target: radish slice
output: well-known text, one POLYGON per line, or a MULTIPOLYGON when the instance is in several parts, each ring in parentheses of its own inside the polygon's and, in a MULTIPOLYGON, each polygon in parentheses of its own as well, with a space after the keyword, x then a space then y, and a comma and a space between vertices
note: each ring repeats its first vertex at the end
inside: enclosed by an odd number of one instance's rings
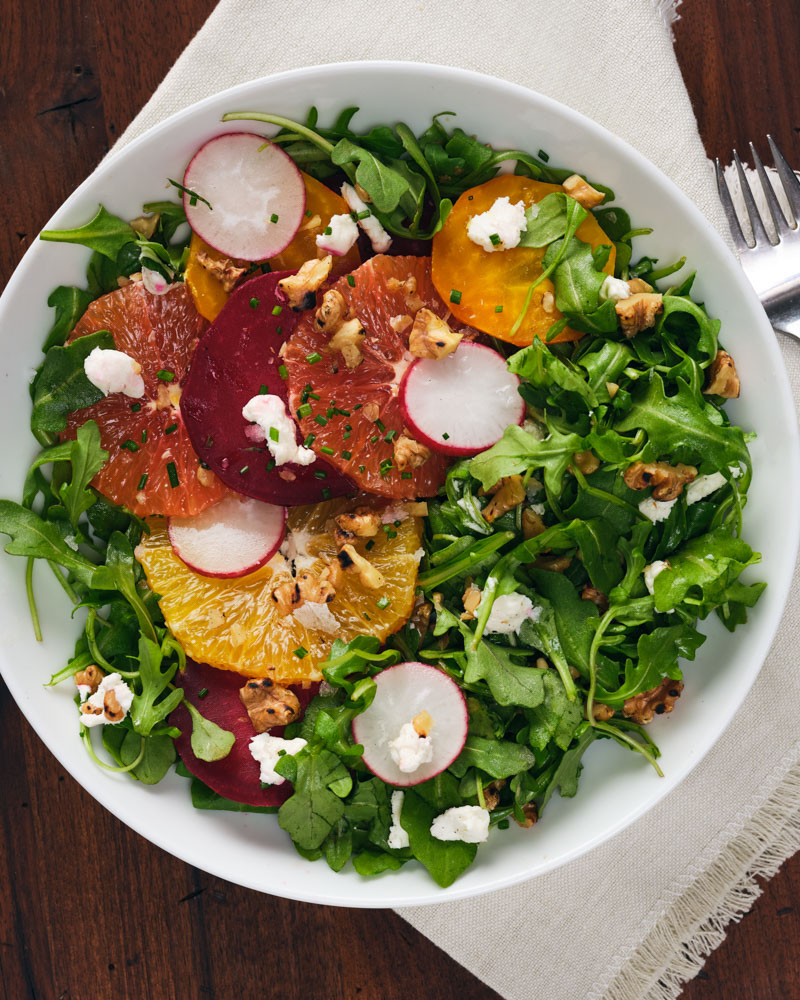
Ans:
POLYGON ((287 154, 261 136, 249 133, 232 133, 218 136, 208 141, 195 153, 184 174, 184 209, 191 229, 213 248, 233 258, 250 261, 264 260, 282 252, 295 236, 303 218, 306 194, 301 173, 287 154))
POLYGON ((525 405, 517 390, 519 378, 507 369, 505 359, 497 352, 483 345, 468 342, 461 343, 455 352, 440 360, 418 359, 407 370, 400 386, 400 398, 405 420, 415 437, 438 453, 463 456, 476 454, 498 442, 509 424, 523 424, 525 405))
POLYGON ((352 721, 353 738, 364 747, 363 760, 370 771, 389 784, 395 786, 412 786, 428 780, 447 768, 461 752, 467 738, 468 716, 466 701, 458 685, 442 671, 430 665, 418 662, 405 662, 386 669, 375 677, 377 692, 369 708, 352 721), (424 753, 420 753, 421 762, 413 771, 401 770, 392 753, 392 743, 398 740, 404 727, 410 724, 421 712, 427 712, 432 721, 424 753))
POLYGON ((285 508, 250 498, 242 499, 232 495, 194 517, 172 517, 168 519, 168 535, 174 552, 190 569, 205 576, 221 578, 239 577, 255 571, 267 562, 279 549, 285 534, 285 508))

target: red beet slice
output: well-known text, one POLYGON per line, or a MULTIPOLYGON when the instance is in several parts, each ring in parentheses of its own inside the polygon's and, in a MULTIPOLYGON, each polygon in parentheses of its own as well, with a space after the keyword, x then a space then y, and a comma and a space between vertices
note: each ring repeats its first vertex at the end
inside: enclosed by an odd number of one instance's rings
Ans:
MULTIPOLYGON (((235 742, 228 756, 219 761, 209 762, 198 759, 191 749, 191 716, 183 703, 170 715, 169 722, 181 730, 181 736, 175 739, 177 751, 187 768, 214 791, 226 798, 252 806, 279 806, 292 794, 292 786, 289 782, 261 789, 260 766, 253 758, 249 749, 249 742, 255 734, 251 721, 239 697, 239 691, 247 679, 238 673, 220 670, 187 659, 186 671, 175 676, 175 683, 183 689, 188 700, 207 718, 234 734, 235 742), (207 694, 201 698, 199 693, 206 688, 207 694)), ((304 711, 319 686, 315 684, 308 688, 292 687, 304 711)), ((283 727, 276 727, 269 732, 278 737, 283 734, 283 727)))
POLYGON ((198 343, 181 398, 181 414, 194 449, 225 485, 239 493, 280 506, 309 504, 355 491, 352 481, 319 457, 309 467, 290 463, 268 469, 272 457, 265 443, 248 437, 249 423, 241 416, 244 405, 264 388, 287 402, 287 384, 278 371, 283 363, 278 352, 298 321, 276 283, 289 272, 276 272, 255 277, 236 290, 198 343))

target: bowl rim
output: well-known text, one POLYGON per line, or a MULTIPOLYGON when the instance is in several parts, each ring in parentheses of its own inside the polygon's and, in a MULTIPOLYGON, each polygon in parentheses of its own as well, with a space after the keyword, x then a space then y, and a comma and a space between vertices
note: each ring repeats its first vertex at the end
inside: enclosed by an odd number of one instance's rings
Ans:
MULTIPOLYGON (((366 60, 318 64, 267 75, 212 93, 163 119, 120 147, 114 147, 51 216, 44 229, 66 221, 72 207, 99 178, 114 170, 121 159, 134 158, 139 149, 180 124, 202 114, 222 99, 231 102, 257 92, 260 87, 286 84, 345 73, 368 77, 375 74, 419 74, 435 80, 462 81, 508 93, 554 112, 562 119, 566 132, 572 123, 588 133, 603 136, 623 158, 632 159, 642 172, 679 203, 697 228, 711 241, 728 273, 748 301, 776 382, 773 388, 778 406, 794 414, 794 404, 787 372, 774 333, 756 295, 721 236, 690 198, 665 174, 633 146, 587 116, 537 91, 490 75, 457 67, 401 60, 366 60)), ((304 888, 275 891, 284 898, 330 905, 369 908, 426 905, 468 898, 514 885, 551 871, 583 855, 619 833, 651 809, 691 773, 722 736, 735 715, 735 708, 715 735, 679 775, 661 785, 660 792, 573 850, 537 866, 535 871, 521 871, 477 885, 460 886, 458 881, 446 890, 434 886, 411 899, 392 890, 393 881, 380 880, 387 891, 378 899, 351 895, 352 883, 343 880, 339 894, 309 891, 304 888)), ((42 720, 29 717, 25 707, 25 683, 10 671, 4 673, 5 681, 20 710, 56 759, 91 796, 144 838, 174 856, 216 876, 254 889, 212 858, 193 856, 190 845, 177 845, 147 818, 142 819, 133 809, 114 808, 105 801, 100 782, 88 781, 62 762, 42 720)), ((787 600, 800 538, 800 518, 787 523, 783 548, 790 555, 769 582, 774 599, 761 625, 759 668, 753 670, 741 688, 740 705, 755 682, 777 632, 787 600)), ((0 299, 0 319, 24 282, 41 243, 35 238, 11 275, 0 299)), ((788 489, 800 488, 800 429, 793 419, 786 429, 789 447, 785 470, 788 489)))

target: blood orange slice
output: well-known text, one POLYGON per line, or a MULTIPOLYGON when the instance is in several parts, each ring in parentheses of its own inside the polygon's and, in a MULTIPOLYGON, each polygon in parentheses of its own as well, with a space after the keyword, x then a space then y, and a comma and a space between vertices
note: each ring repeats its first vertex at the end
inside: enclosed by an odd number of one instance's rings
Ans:
POLYGON ((74 437, 79 426, 93 418, 99 426, 103 448, 109 452, 109 460, 92 482, 96 489, 115 503, 124 505, 140 516, 159 514, 173 516, 197 514, 223 497, 227 490, 211 471, 202 467, 189 439, 178 406, 190 359, 207 324, 196 310, 186 286, 179 283, 160 296, 149 293, 141 282, 134 282, 92 302, 76 326, 70 340, 104 329, 112 334, 116 349, 129 355, 141 365, 146 394, 136 401, 121 393, 110 394, 95 404, 70 415, 64 436, 74 437))
POLYGON ((289 378, 289 399, 292 411, 299 414, 302 433, 313 436, 312 448, 368 492, 395 498, 409 498, 434 495, 445 476, 448 459, 433 453, 420 467, 400 470, 395 462, 395 444, 405 428, 398 392, 405 371, 415 359, 407 350, 413 315, 424 306, 444 318, 450 313, 431 283, 429 258, 377 255, 333 286, 343 297, 351 313, 360 320, 366 335, 361 347, 362 361, 349 371, 340 352, 328 349, 329 335, 317 328, 314 311, 303 313, 283 355, 289 378))
MULTIPOLYGON (((322 679, 317 665, 326 658, 335 637, 347 641, 360 634, 372 635, 382 641, 404 624, 413 609, 422 526, 421 517, 393 517, 393 521, 377 533, 367 551, 367 539, 358 539, 357 549, 385 579, 378 589, 367 588, 355 570, 345 572, 332 601, 326 605, 335 622, 334 631, 308 626, 305 614, 284 614, 272 596, 276 586, 293 580, 291 562, 279 554, 254 573, 238 578, 209 578, 191 571, 173 552, 164 523, 153 522, 152 531, 136 548, 136 556, 144 568, 150 588, 162 596, 159 602, 169 628, 193 659, 248 676, 271 676, 280 683, 298 683, 322 679)), ((283 550, 295 559, 294 571, 318 575, 336 556, 338 548, 332 533, 332 518, 365 503, 379 510, 387 508, 385 502, 363 497, 292 508, 288 515, 289 546, 283 550)))

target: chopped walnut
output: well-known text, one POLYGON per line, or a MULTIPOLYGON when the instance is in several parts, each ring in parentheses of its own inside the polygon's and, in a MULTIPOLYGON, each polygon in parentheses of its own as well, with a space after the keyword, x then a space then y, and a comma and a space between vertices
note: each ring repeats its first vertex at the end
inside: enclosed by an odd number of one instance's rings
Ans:
POLYGON ((355 537, 373 537, 377 534, 381 524, 381 518, 379 514, 363 506, 358 506, 354 512, 337 515, 335 520, 339 528, 355 537))
POLYGON ((247 266, 237 266, 233 259, 226 257, 217 260, 205 251, 199 251, 196 256, 197 263, 219 282, 224 292, 230 293, 248 270, 247 266))
POLYGON ((683 490, 683 486, 696 478, 698 470, 694 467, 681 464, 673 466, 666 462, 645 463, 638 461, 628 467, 623 473, 623 480, 630 489, 642 490, 653 486, 652 498, 658 501, 666 501, 676 499, 683 490))
POLYGON ((355 183, 355 189, 356 193, 361 200, 367 204, 370 204, 372 200, 368 193, 359 183, 355 183))
POLYGON ((313 603, 329 603, 335 598, 335 589, 329 580, 324 581, 314 574, 303 572, 296 577, 296 584, 299 592, 300 600, 297 606, 301 605, 306 601, 313 603))
POLYGON ((106 718, 109 722, 115 724, 121 722, 125 716, 125 711, 120 705, 116 696, 115 692, 112 688, 104 693, 104 706, 103 711, 106 718))
POLYGON ((726 351, 719 349, 708 370, 709 379, 708 384, 703 390, 703 394, 712 394, 727 398, 738 398, 740 391, 740 382, 733 359, 726 351))
POLYGON ((534 826, 538 819, 538 811, 535 802, 531 802, 526 804, 521 808, 524 816, 523 822, 515 818, 518 825, 526 829, 528 829, 534 826))
POLYGON ((317 213, 306 219, 300 227, 300 231, 302 231, 315 229, 322 226, 322 219, 317 213))
POLYGON ((590 475, 596 471, 600 465, 600 461, 591 450, 584 450, 573 454, 573 461, 575 466, 585 475, 590 475))
POLYGON ((642 279, 637 277, 632 277, 627 279, 627 283, 631 294, 646 292, 651 292, 654 290, 652 286, 642 279))
POLYGON ((488 523, 492 523, 502 515, 516 507, 526 499, 526 494, 521 475, 513 475, 505 477, 492 487, 493 495, 492 499, 482 512, 484 518, 488 523))
POLYGON ((529 508, 525 508, 522 513, 522 527, 523 535, 526 540, 537 536, 544 532, 546 528, 542 515, 529 508))
POLYGON ((550 669, 550 665, 547 660, 543 657, 537 657, 534 664, 535 668, 542 670, 546 670, 550 669))
POLYGON ((626 337, 630 339, 643 330, 655 326, 656 316, 663 311, 663 302, 661 293, 636 293, 616 303, 615 308, 622 330, 626 337))
POLYGON ((542 297, 541 305, 544 312, 549 314, 553 312, 555 305, 555 297, 551 291, 545 291, 542 297))
POLYGON ((415 502, 410 502, 405 504, 405 509, 410 517, 424 517, 428 516, 428 506, 427 501, 417 501, 415 502))
POLYGON ((412 721, 412 725, 416 733, 425 739, 430 733, 434 724, 432 717, 425 709, 416 714, 412 721))
POLYGON ((417 311, 409 338, 409 350, 415 357, 439 360, 455 352, 464 334, 453 331, 448 324, 431 310, 426 308, 422 308, 417 311))
POLYGON ((180 385, 174 383, 168 385, 161 383, 158 387, 156 400, 147 404, 150 408, 159 411, 169 408, 178 409, 180 405, 180 400, 182 392, 180 385))
POLYGON ((290 690, 275 684, 270 678, 248 680, 239 692, 240 699, 246 710, 256 733, 266 732, 273 727, 287 725, 297 719, 300 713, 300 704, 296 695, 290 690))
POLYGON ((214 483, 216 478, 214 474, 210 469, 206 468, 202 465, 198 465, 196 472, 196 477, 201 486, 206 487, 211 487, 214 483))
POLYGON ((355 370, 363 359, 361 348, 365 337, 365 332, 359 319, 354 317, 341 323, 328 344, 330 350, 341 352, 348 370, 355 370))
POLYGON ((342 567, 337 559, 333 559, 319 572, 319 577, 320 583, 327 583, 335 590, 341 587, 343 579, 342 567))
POLYGON ((380 408, 378 403, 374 402, 368 402, 363 406, 362 411, 365 418, 371 422, 374 422, 378 420, 380 415, 380 408))
POLYGON ((579 670, 573 666, 569 666, 570 677, 571 676, 573 680, 577 680, 581 675, 579 670))
POLYGON ((313 308, 316 303, 316 292, 328 277, 332 266, 332 256, 328 255, 320 259, 314 259, 306 261, 295 274, 280 280, 278 286, 287 297, 291 307, 295 312, 313 308))
POLYGON ((404 433, 397 438, 394 443, 393 456, 395 465, 401 472, 408 468, 415 469, 420 467, 430 459, 432 453, 429 448, 404 433))
POLYGON ((147 240, 151 240, 160 220, 160 213, 156 213, 149 215, 141 215, 129 221, 130 227, 139 234, 142 239, 147 240))
POLYGON ((392 277, 387 280, 387 288, 392 291, 397 291, 401 290, 404 292, 406 309, 409 313, 414 314, 425 305, 424 301, 417 293, 417 280, 415 276, 411 275, 404 280, 402 280, 392 277))
POLYGON ((604 703, 596 702, 593 705, 593 709, 592 714, 594 719, 598 721, 607 721, 614 717, 614 709, 604 703))
POLYGON ((464 610, 460 617, 465 621, 473 619, 482 597, 482 590, 470 581, 463 593, 462 599, 464 610))
POLYGON ((409 327, 414 321, 410 315, 406 314, 400 314, 390 318, 389 324, 395 332, 401 333, 409 327))
POLYGON ((499 779, 491 782, 484 790, 484 796, 485 808, 490 812, 494 810, 499 804, 500 800, 500 792, 506 784, 506 779, 499 779))
POLYGON ((533 564, 534 568, 554 572, 564 572, 571 564, 571 557, 567 555, 542 555, 537 557, 533 564))
POLYGON ((90 664, 84 669, 77 672, 74 676, 76 686, 88 686, 90 689, 90 694, 94 694, 97 690, 105 674, 96 664, 90 664))
POLYGON ((342 295, 337 289, 329 289, 324 294, 322 302, 315 315, 315 328, 327 333, 334 333, 345 319, 348 308, 342 295))
POLYGON ((562 182, 562 186, 568 195, 574 199, 586 209, 591 209, 603 202, 605 195, 590 185, 584 178, 577 174, 573 174, 562 182))
POLYGON ((605 384, 607 392, 608 392, 609 398, 613 400, 619 391, 619 384, 612 382, 606 382, 605 384))
POLYGON ((290 614, 293 610, 301 605, 300 593, 296 582, 293 578, 291 581, 285 581, 274 588, 272 592, 271 597, 277 606, 278 612, 281 617, 285 617, 290 614))
POLYGON ((433 609, 433 605, 429 602, 424 600, 415 606, 408 623, 418 632, 420 638, 420 642, 425 638, 430 626, 430 620, 433 609))
POLYGON ((631 718, 638 724, 646 724, 652 721, 655 714, 672 713, 676 701, 682 692, 684 685, 682 681, 676 681, 666 677, 657 687, 633 696, 625 701, 623 707, 623 712, 626 717, 631 718))
POLYGON ((368 560, 357 552, 352 544, 345 544, 337 557, 343 570, 355 569, 363 585, 370 589, 377 589, 385 585, 385 578, 368 560))
POLYGON ((607 596, 601 591, 587 584, 584 587, 581 593, 581 599, 594 603, 603 614, 609 609, 609 601, 607 596))

